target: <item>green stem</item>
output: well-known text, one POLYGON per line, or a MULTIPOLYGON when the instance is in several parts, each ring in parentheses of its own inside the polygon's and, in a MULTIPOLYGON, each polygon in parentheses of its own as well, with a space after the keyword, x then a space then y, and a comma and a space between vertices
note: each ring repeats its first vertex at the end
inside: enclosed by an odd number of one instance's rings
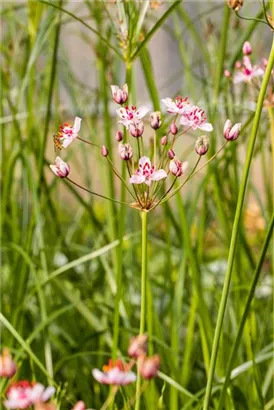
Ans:
POLYGON ((218 315, 214 338, 208 378, 203 409, 204 410, 208 410, 213 382, 219 346, 220 336, 221 334, 224 317, 230 284, 238 234, 240 224, 241 216, 245 195, 248 178, 258 129, 263 106, 264 98, 274 62, 274 40, 273 42, 267 66, 259 95, 255 114, 248 147, 246 160, 243 172, 242 180, 240 186, 232 232, 231 240, 228 259, 227 269, 218 315))
POLYGON ((261 269, 263 264, 270 240, 271 240, 274 223, 274 215, 273 213, 269 226, 264 243, 263 245, 258 263, 256 267, 251 286, 249 292, 244 311, 241 320, 235 341, 234 342, 227 366, 225 381, 222 388, 218 405, 218 409, 221 410, 222 408, 222 404, 224 399, 225 393, 230 381, 230 377, 234 359, 237 353, 240 344, 240 340, 242 336, 244 328, 248 315, 260 274, 261 269))
MULTIPOLYGON (((146 293, 147 271, 147 220, 148 214, 145 210, 141 212, 142 228, 142 258, 141 281, 141 305, 140 320, 140 324, 139 335, 143 334, 145 331, 146 306, 146 293)), ((135 410, 140 410, 140 400, 141 378, 138 370, 138 374, 136 388, 136 399, 135 410)))

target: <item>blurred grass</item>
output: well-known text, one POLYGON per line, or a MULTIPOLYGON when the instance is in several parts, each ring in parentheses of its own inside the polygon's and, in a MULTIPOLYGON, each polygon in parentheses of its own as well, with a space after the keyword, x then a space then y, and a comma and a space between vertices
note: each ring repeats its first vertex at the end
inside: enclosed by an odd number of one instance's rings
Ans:
MULTIPOLYGON (((140 307, 140 220, 135 213, 81 194, 77 189, 50 176, 47 165, 53 161, 52 136, 59 123, 78 115, 84 118, 83 133, 99 144, 106 143, 110 151, 116 152, 115 140, 116 118, 112 118, 110 83, 124 83, 124 68, 135 92, 130 97, 141 101, 138 73, 142 72, 152 107, 157 110, 164 95, 155 78, 157 60, 153 59, 151 42, 159 29, 166 30, 176 42, 181 63, 179 76, 183 87, 179 92, 202 105, 214 120, 215 135, 213 147, 222 144, 222 127, 227 117, 244 124, 242 135, 235 145, 228 146, 222 156, 174 200, 149 215, 149 278, 153 299, 152 313, 153 350, 161 355, 161 372, 151 396, 147 392, 140 408, 200 409, 204 394, 216 320, 221 294, 240 180, 253 114, 247 104, 251 99, 247 87, 240 96, 222 77, 224 67, 233 67, 245 40, 251 38, 257 60, 266 55, 271 41, 264 50, 256 47, 256 41, 267 30, 256 22, 241 21, 224 6, 214 9, 214 22, 226 18, 221 50, 219 44, 221 24, 208 24, 212 11, 196 19, 188 5, 181 2, 167 3, 157 10, 148 8, 146 17, 138 11, 142 4, 127 2, 119 12, 126 15, 130 41, 127 45, 119 40, 119 24, 116 7, 103 2, 84 1, 81 7, 71 8, 68 2, 30 2, 8 5, 0 11, 3 25, 1 82, 2 184, 1 221, 2 271, 2 343, 10 347, 20 362, 19 378, 35 378, 44 382, 52 376, 61 389, 60 409, 70 409, 76 399, 84 399, 89 406, 99 408, 108 391, 92 379, 91 369, 102 365, 112 353, 125 356, 130 336, 138 334, 140 307), (66 26, 74 21, 86 31, 74 33, 90 45, 90 52, 95 60, 96 86, 91 88, 72 70, 73 51, 66 48, 62 34, 66 26), (141 39, 135 30, 139 23, 141 39), (117 277, 119 286, 118 300, 116 291, 117 277), (113 329, 117 330, 113 347, 113 329)), ((258 263, 272 209, 272 183, 269 169, 269 126, 267 113, 263 111, 253 167, 241 221, 229 296, 214 382, 212 408, 216 408, 227 372, 227 360, 243 319, 255 271, 258 283, 233 362, 234 376, 224 394, 224 409, 259 409, 271 402, 272 348, 272 292, 266 284, 271 272, 271 249, 258 263), (258 207, 248 224, 246 216, 254 203, 258 207), (264 167, 259 184, 256 174, 264 167)), ((99 164, 98 156, 76 143, 63 154, 70 159, 74 174, 90 188, 99 188, 109 195, 122 196, 110 171, 99 164)), ((179 149, 187 155, 193 136, 185 143, 181 139, 179 149)), ((123 390, 126 398, 134 396, 134 387, 129 386, 123 390)), ((117 407, 122 408, 125 398, 118 394, 117 407)), ((162 84, 172 82, 166 72, 162 84)), ((2 396, 7 383, 1 381, 2 396)), ((251 15, 247 5, 242 12, 251 15)))

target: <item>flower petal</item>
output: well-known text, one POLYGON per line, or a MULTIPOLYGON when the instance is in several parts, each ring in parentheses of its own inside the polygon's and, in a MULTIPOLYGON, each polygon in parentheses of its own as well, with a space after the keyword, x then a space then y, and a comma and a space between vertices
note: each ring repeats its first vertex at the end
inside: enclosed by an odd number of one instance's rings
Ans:
POLYGON ((167 174, 165 170, 161 169, 156 171, 151 175, 150 180, 155 181, 157 181, 167 177, 167 174))
POLYGON ((136 112, 135 115, 137 119, 140 119, 144 117, 150 110, 149 108, 145 106, 141 106, 136 112))
POLYGON ((141 169, 146 163, 150 166, 148 167, 151 168, 151 162, 149 158, 145 156, 144 156, 140 158, 139 161, 139 166, 141 166, 141 169))
POLYGON ((210 132, 213 131, 213 127, 212 124, 208 123, 204 123, 202 124, 201 124, 198 128, 204 131, 210 132))
POLYGON ((129 180, 129 182, 135 184, 139 184, 144 183, 146 179, 144 175, 132 175, 132 176, 129 180))
POLYGON ((74 123, 73 128, 73 132, 74 134, 78 134, 79 130, 80 132, 81 123, 81 119, 80 117, 76 117, 74 123))
POLYGON ((106 377, 105 373, 101 371, 98 369, 93 369, 92 372, 93 376, 98 382, 102 383, 106 383, 106 377))
POLYGON ((44 402, 48 400, 49 400, 49 399, 55 392, 55 388, 52 386, 48 386, 44 391, 42 394, 41 399, 44 402))

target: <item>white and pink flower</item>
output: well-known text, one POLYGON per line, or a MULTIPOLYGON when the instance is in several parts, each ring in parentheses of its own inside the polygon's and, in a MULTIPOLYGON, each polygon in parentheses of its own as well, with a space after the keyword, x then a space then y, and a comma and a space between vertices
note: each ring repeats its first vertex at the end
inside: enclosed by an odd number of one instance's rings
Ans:
POLYGON ((183 114, 185 109, 189 106, 189 104, 187 100, 187 97, 184 98, 180 96, 178 96, 174 99, 176 100, 173 100, 170 98, 169 97, 161 100, 163 103, 167 108, 167 112, 173 114, 178 114, 182 115, 183 114))
POLYGON ((148 380, 157 376, 160 366, 160 358, 158 355, 154 355, 150 357, 145 356, 140 358, 139 366, 139 370, 142 377, 148 380))
POLYGON ((136 374, 133 372, 126 369, 126 368, 120 360, 113 362, 110 360, 108 365, 103 366, 103 372, 98 369, 92 369, 92 373, 95 379, 99 382, 103 384, 116 385, 126 385, 132 383, 136 381, 136 374))
POLYGON ((55 160, 55 165, 50 165, 51 170, 53 171, 55 175, 61 178, 65 178, 69 175, 70 169, 69 165, 65 162, 58 156, 57 156, 55 160))
POLYGON ((4 404, 9 409, 25 409, 37 403, 40 403, 48 401, 50 397, 54 394, 55 390, 52 386, 45 388, 42 384, 38 383, 33 384, 27 381, 23 380, 18 382, 13 383, 7 390, 7 399, 4 404))
POLYGON ((117 115, 122 119, 118 122, 122 124, 128 129, 130 124, 142 119, 150 110, 149 108, 145 106, 141 106, 138 110, 135 105, 131 107, 122 107, 116 111, 117 115))
POLYGON ((234 76, 233 83, 237 84, 242 82, 249 83, 253 80, 252 79, 263 75, 264 74, 264 70, 260 67, 256 66, 257 65, 252 66, 250 59, 246 54, 243 58, 243 63, 241 67, 239 72, 237 72, 234 76))
POLYGON ((130 183, 137 184, 145 183, 146 185, 150 186, 152 181, 158 181, 162 179, 167 177, 167 173, 163 169, 157 170, 156 170, 154 166, 151 165, 151 160, 147 157, 145 156, 140 158, 139 162, 139 166, 135 173, 129 180, 130 183))
POLYGON ((116 85, 111 85, 111 88, 113 99, 117 104, 123 104, 127 101, 128 97, 128 88, 127 84, 124 84, 121 90, 120 87, 116 85))
POLYGON ((206 121, 207 119, 205 115, 205 111, 201 109, 197 106, 193 105, 194 106, 189 106, 187 110, 185 110, 180 120, 180 123, 188 128, 192 128, 193 130, 200 129, 204 131, 210 132, 214 129, 213 128, 212 124, 211 124, 206 121))
POLYGON ((17 369, 16 364, 13 360, 11 355, 10 354, 8 349, 6 348, 4 348, 1 356, 0 357, 0 376, 2 377, 6 377, 11 378, 15 374, 17 369))
POLYGON ((186 161, 181 162, 179 159, 175 158, 170 161, 169 168, 170 172, 175 176, 178 177, 184 174, 184 173, 188 167, 188 162, 186 161))
POLYGON ((81 118, 77 117, 76 117, 74 121, 74 125, 73 126, 68 123, 64 123, 64 124, 60 126, 60 130, 58 134, 59 138, 60 141, 63 147, 63 148, 67 148, 78 136, 79 130, 80 132, 81 122, 81 118))

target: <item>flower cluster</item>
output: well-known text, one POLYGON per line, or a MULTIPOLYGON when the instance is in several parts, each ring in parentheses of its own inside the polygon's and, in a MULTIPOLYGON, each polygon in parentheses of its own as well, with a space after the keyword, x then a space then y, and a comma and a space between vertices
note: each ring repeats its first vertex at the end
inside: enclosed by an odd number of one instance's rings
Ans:
MULTIPOLYGON (((80 129, 81 119, 76 116, 73 127, 66 123, 60 126, 60 132, 54 137, 57 148, 66 148, 76 139, 100 149, 101 155, 105 158, 114 173, 124 185, 127 191, 133 199, 133 202, 125 202, 121 203, 136 209, 144 211, 151 211, 157 206, 169 199, 197 172, 196 168, 202 156, 206 154, 209 148, 209 137, 205 135, 199 135, 193 149, 198 155, 196 164, 188 176, 183 182, 179 183, 179 187, 175 188, 175 184, 178 178, 184 177, 189 163, 178 158, 175 152, 175 146, 179 138, 190 130, 208 132, 213 132, 213 126, 207 119, 205 111, 189 101, 187 97, 177 96, 174 100, 168 97, 161 100, 168 113, 174 116, 166 130, 162 131, 164 122, 160 111, 150 112, 149 108, 145 106, 138 107, 126 105, 128 100, 128 88, 126 84, 121 89, 116 85, 111 86, 113 100, 120 106, 116 111, 118 118, 118 124, 122 125, 124 129, 118 129, 115 134, 115 139, 118 143, 117 152, 128 174, 127 181, 122 176, 124 172, 120 173, 114 165, 115 161, 110 158, 109 149, 104 145, 100 147, 92 142, 85 140, 78 135, 80 129), (147 132, 149 138, 153 140, 153 149, 152 158, 146 154, 147 146, 145 135, 145 125, 146 121, 150 126, 147 132), (149 118, 145 120, 149 112, 149 118)), ((51 170, 60 178, 66 178, 70 182, 91 193, 112 201, 120 202, 113 198, 108 198, 103 195, 92 192, 68 178, 70 167, 58 156, 54 165, 50 165, 51 170)), ((230 133, 226 130, 225 136, 226 140, 234 140, 239 128, 231 127, 230 133)), ((250 49, 246 46, 246 53, 250 54, 250 49)))
POLYGON ((4 403, 7 409, 25 409, 31 406, 35 405, 36 409, 42 403, 47 402, 54 393, 55 392, 55 388, 51 386, 45 388, 42 384, 38 383, 31 383, 25 380, 22 380, 11 384, 6 393, 7 398, 4 403))

